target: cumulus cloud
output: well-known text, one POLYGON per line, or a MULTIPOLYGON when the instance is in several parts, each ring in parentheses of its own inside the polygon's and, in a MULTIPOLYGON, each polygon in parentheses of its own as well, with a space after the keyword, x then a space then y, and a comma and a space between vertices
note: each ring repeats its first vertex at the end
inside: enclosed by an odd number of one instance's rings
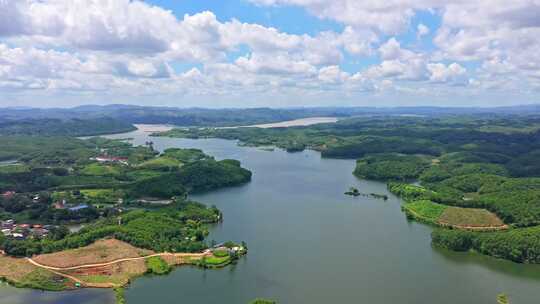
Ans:
POLYGON ((432 63, 427 65, 428 70, 431 72, 430 79, 431 81, 441 83, 451 82, 454 84, 463 84, 466 78, 462 77, 466 75, 466 69, 457 63, 452 63, 448 65, 445 65, 441 63, 432 63))
POLYGON ((331 20, 341 25, 339 30, 328 30, 307 34, 287 32, 285 28, 275 28, 235 19, 223 20, 209 10, 181 16, 157 6, 136 0, 0 0, 0 89, 11 92, 48 91, 108 92, 112 95, 129 94, 191 94, 224 96, 244 93, 257 94, 266 101, 265 95, 284 96, 288 93, 313 96, 324 95, 325 90, 356 92, 386 91, 393 86, 401 92, 429 94, 428 86, 436 86, 439 93, 455 85, 468 86, 477 91, 487 88, 514 89, 519 92, 537 92, 540 80, 540 56, 536 55, 540 45, 540 5, 537 0, 480 0, 476 1, 402 0, 375 1, 339 0, 249 0, 263 9, 267 6, 296 6, 323 20, 331 20), (422 22, 412 24, 420 11, 440 20, 440 26, 430 28, 422 22), (421 49, 427 39, 433 39, 433 48, 421 49), (413 41, 399 34, 413 32, 413 41), (478 68, 466 69, 470 61, 478 68))
POLYGON ((339 66, 326 66, 328 67, 324 67, 319 70, 318 79, 325 83, 336 84, 345 82, 349 77, 349 74, 345 72, 341 71, 341 70, 339 66))
POLYGON ((417 38, 419 39, 426 35, 430 33, 430 28, 425 25, 421 23, 417 25, 417 38))
POLYGON ((304 7, 311 13, 319 18, 335 20, 342 23, 359 27, 371 28, 381 32, 389 34, 398 33, 404 31, 407 27, 416 10, 426 9, 430 7, 429 1, 421 0, 362 1, 352 0, 249 0, 259 5, 292 5, 304 7))

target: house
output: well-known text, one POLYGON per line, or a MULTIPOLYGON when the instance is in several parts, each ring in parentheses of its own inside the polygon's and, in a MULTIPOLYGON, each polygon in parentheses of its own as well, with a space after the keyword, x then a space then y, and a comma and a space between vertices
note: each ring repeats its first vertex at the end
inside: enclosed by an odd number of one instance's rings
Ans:
POLYGON ((14 227, 15 223, 16 222, 12 219, 8 219, 10 220, 3 221, 2 220, 0 224, 2 229, 12 229, 14 227))
POLYGON ((79 211, 84 209, 89 208, 89 206, 85 204, 80 204, 82 205, 75 206, 68 209, 70 211, 79 211))
POLYGON ((2 197, 5 198, 9 198, 13 197, 16 193, 15 191, 7 191, 3 193, 2 192, 2 197))
POLYGON ((128 165, 128 158, 124 157, 114 157, 103 155, 102 155, 92 159, 102 163, 120 163, 126 165, 128 165))
POLYGON ((49 232, 48 230, 40 227, 38 228, 33 228, 31 231, 32 236, 36 237, 37 238, 42 238, 47 236, 49 232))
POLYGON ((55 202, 53 205, 54 208, 57 209, 65 209, 66 202, 65 198, 64 200, 55 202))

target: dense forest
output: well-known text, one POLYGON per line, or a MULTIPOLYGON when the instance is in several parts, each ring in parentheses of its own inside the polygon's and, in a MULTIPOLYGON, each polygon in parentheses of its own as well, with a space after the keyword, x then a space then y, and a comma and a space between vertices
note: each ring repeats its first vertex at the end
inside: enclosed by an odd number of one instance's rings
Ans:
POLYGON ((393 108, 359 107, 281 108, 233 108, 215 109, 195 108, 149 107, 129 105, 109 105, 103 106, 88 105, 72 108, 53 108, 49 109, 27 108, 0 108, 0 122, 6 121, 52 119, 67 120, 83 120, 100 119, 107 117, 129 124, 168 124, 180 126, 237 126, 267 123, 319 116, 336 117, 350 117, 372 115, 384 116, 393 115, 422 115, 429 116, 483 114, 523 114, 540 113, 540 107, 533 105, 493 108, 425 107, 399 107, 393 108))
POLYGON ((431 212, 439 212, 445 206, 461 207, 448 209, 455 214, 464 215, 469 207, 472 215, 492 216, 482 210, 491 212, 511 228, 505 231, 489 232, 469 232, 456 229, 438 229, 433 234, 433 243, 450 249, 463 250, 473 249, 483 253, 520 262, 540 262, 540 234, 538 230, 540 219, 540 115, 506 115, 505 114, 445 115, 420 117, 384 116, 369 116, 346 119, 333 124, 325 124, 301 127, 262 129, 252 128, 219 129, 213 128, 176 129, 155 135, 192 138, 211 137, 240 140, 241 144, 259 146, 276 146, 292 152, 309 148, 321 151, 322 157, 347 158, 358 159, 354 174, 362 178, 390 181, 389 190, 411 203, 420 202, 413 206, 431 212), (414 186, 407 184, 416 180, 421 186, 414 186))
POLYGON ((84 106, 68 109, 0 109, 0 122, 5 121, 7 125, 19 120, 23 124, 29 120, 42 121, 71 121, 98 120, 107 117, 118 122, 133 124, 168 124, 180 126, 235 126, 268 123, 317 116, 328 116, 345 117, 350 116, 349 111, 341 108, 282 109, 260 108, 238 109, 212 109, 194 108, 184 109, 169 107, 149 107, 125 105, 109 105, 107 106, 84 106))
POLYGON ((137 130, 131 123, 127 123, 121 120, 103 117, 91 119, 53 119, 49 118, 17 120, 0 120, 0 135, 21 135, 44 136, 90 136, 106 134, 121 133, 137 130))

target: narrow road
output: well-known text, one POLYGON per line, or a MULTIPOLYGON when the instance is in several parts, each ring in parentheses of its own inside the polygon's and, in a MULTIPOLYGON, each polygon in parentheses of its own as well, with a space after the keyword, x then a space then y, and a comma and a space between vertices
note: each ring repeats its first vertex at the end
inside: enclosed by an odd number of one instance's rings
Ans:
POLYGON ((146 259, 151 257, 160 256, 167 256, 182 257, 180 258, 187 257, 202 257, 210 254, 209 250, 202 253, 170 253, 166 252, 162 253, 158 253, 145 256, 129 258, 125 258, 114 260, 109 262, 92 264, 86 264, 68 267, 55 267, 42 264, 37 262, 31 258, 26 258, 28 262, 38 267, 39 267, 54 271, 60 271, 75 270, 85 268, 89 268, 107 266, 123 262, 130 261, 134 261, 146 259))

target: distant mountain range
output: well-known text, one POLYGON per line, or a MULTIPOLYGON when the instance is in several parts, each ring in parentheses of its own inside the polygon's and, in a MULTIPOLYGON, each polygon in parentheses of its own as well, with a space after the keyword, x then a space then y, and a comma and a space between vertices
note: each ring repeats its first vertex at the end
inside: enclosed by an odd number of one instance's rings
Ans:
POLYGON ((485 108, 473 107, 434 107, 430 106, 416 107, 319 107, 305 108, 247 108, 243 109, 233 108, 216 109, 200 108, 151 107, 130 105, 114 104, 105 106, 93 105, 87 105, 71 108, 0 108, 0 122, 6 123, 21 120, 57 119, 62 120, 111 118, 126 123, 171 124, 181 126, 229 126, 265 123, 320 116, 346 117, 368 115, 417 115, 428 116, 473 114, 514 115, 540 115, 540 105, 527 105, 485 108))

